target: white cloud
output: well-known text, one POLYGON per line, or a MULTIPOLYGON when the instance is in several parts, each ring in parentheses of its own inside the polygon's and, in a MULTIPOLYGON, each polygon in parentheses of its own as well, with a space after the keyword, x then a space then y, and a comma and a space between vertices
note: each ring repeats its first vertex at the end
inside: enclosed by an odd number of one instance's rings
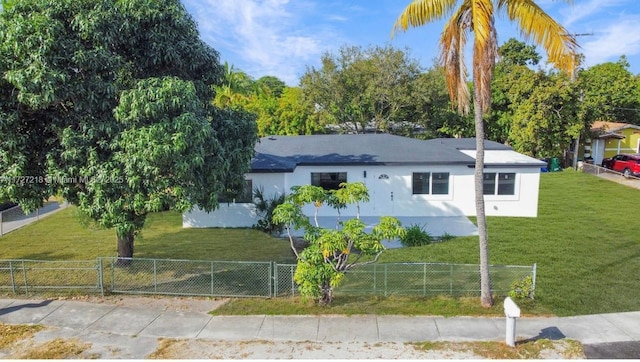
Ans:
POLYGON ((577 2, 572 6, 565 6, 561 12, 564 18, 561 22, 567 29, 575 23, 595 15, 601 14, 607 8, 617 7, 625 3, 627 0, 590 0, 577 2))
POLYGON ((631 16, 623 16, 617 19, 612 23, 594 33, 595 38, 592 40, 584 41, 582 45, 582 49, 586 57, 586 62, 588 66, 610 61, 615 61, 622 55, 630 56, 640 54, 640 32, 637 30, 640 23, 640 15, 635 15, 631 16))
POLYGON ((301 0, 290 1, 286 0, 184 0, 185 5, 198 23, 204 40, 216 49, 224 48, 227 53, 220 54, 223 59, 228 59, 231 64, 255 77, 266 75, 274 75, 291 85, 295 85, 299 78, 298 70, 311 59, 317 60, 330 42, 327 34, 322 32, 313 32, 303 24, 303 18, 311 5, 301 0))

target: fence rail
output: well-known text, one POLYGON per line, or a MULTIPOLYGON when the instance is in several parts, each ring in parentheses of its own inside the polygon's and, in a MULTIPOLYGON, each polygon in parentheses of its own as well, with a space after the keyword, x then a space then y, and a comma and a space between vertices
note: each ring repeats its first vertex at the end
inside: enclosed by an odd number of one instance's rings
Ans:
MULTIPOLYGON (((294 296, 298 293, 294 278, 296 264, 279 264, 272 262, 204 261, 154 259, 121 259, 108 257, 84 261, 0 260, 0 289, 18 294, 28 294, 43 290, 54 291, 71 290, 104 295, 109 293, 225 297, 277 297, 294 296)), ((479 265, 432 263, 380 263, 355 267, 346 274, 341 284, 335 290, 335 295, 422 296, 448 295, 453 296, 480 295, 479 265)), ((514 283, 531 275, 535 289, 536 264, 532 266, 490 266, 493 293, 506 296, 514 283)))
MULTIPOLYGON (((606 176, 614 176, 621 181, 625 179, 618 177, 623 177, 623 173, 597 165, 586 163, 582 165, 581 169, 583 173, 586 173, 601 177, 606 176)), ((640 180, 640 178, 631 175, 626 179, 633 180, 640 180)))

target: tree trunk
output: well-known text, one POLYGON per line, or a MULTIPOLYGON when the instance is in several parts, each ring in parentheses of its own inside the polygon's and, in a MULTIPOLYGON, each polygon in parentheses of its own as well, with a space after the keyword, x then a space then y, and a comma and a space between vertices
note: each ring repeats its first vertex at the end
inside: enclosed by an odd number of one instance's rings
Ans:
POLYGON ((327 281, 322 283, 321 288, 321 298, 319 302, 320 305, 330 305, 333 299, 333 290, 331 286, 329 281, 327 281))
POLYGON ((118 265, 125 266, 130 265, 133 257, 134 249, 134 230, 121 234, 117 232, 117 239, 118 261, 118 265))
POLYGON ((477 85, 474 85, 474 112, 476 136, 476 143, 475 180, 475 201, 477 222, 479 238, 480 277, 481 297, 481 303, 482 307, 489 308, 493 306, 493 302, 489 269, 489 257, 488 238, 485 209, 483 180, 484 160, 484 132, 483 115, 479 100, 477 85))
MULTIPOLYGON (((577 164, 578 166, 578 152, 580 145, 580 135, 577 137, 574 142, 574 149, 572 163, 572 167, 576 170, 578 169, 577 164)), ((583 161, 585 161, 584 158, 583 161)))

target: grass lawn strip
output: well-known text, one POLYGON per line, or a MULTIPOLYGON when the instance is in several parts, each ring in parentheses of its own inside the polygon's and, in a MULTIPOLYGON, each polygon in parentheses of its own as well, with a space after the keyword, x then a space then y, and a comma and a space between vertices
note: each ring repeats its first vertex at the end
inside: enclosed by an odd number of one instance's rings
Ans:
MULTIPOLYGON (((536 284, 535 303, 529 307, 540 311, 523 309, 524 313, 551 313, 563 316, 640 310, 640 301, 636 292, 640 287, 640 260, 640 239, 632 221, 640 201, 640 191, 589 175, 570 171, 541 174, 538 218, 488 217, 490 263, 496 265, 531 265, 537 262, 538 270, 536 284)), ((294 262, 287 240, 277 239, 251 229, 183 229, 180 214, 171 211, 151 215, 136 244, 136 258, 148 258, 202 260, 230 260, 294 262)), ((110 230, 99 230, 79 221, 75 207, 70 207, 24 228, 0 237, 1 259, 74 260, 90 260, 104 256, 114 256, 116 248, 115 233, 110 230)), ((404 248, 385 251, 379 262, 447 262, 465 264, 478 264, 478 237, 465 237, 420 247, 404 248)), ((441 307, 446 310, 458 310, 457 315, 474 314, 473 310, 453 299, 443 302, 453 307, 441 307)), ((409 311, 414 304, 423 302, 424 298, 410 298, 403 302, 409 311)), ((266 307, 265 300, 254 299, 254 309, 266 307)), ((379 303, 377 297, 371 297, 371 304, 379 303)))

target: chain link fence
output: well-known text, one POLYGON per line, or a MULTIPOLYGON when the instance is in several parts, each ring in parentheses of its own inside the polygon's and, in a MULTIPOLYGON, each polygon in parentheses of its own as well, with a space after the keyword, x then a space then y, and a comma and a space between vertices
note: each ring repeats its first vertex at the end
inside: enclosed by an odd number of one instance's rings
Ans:
MULTIPOLYGON (((340 284, 334 291, 335 295, 415 296, 437 296, 441 295, 458 296, 469 296, 480 295, 480 274, 479 265, 438 263, 381 263, 363 265, 355 267, 345 274, 344 278, 340 284)), ((535 284, 536 265, 531 266, 490 266, 493 293, 506 296, 514 283, 530 276, 535 284)), ((295 265, 278 265, 275 296, 295 295, 297 290, 293 277, 295 270, 295 265)))
POLYGON ((167 295, 199 296, 224 297, 272 297, 272 262, 199 261, 177 260, 100 258, 100 262, 107 274, 104 279, 107 283, 109 292, 114 293, 167 295))
POLYGON ((598 176, 605 174, 620 174, 614 171, 601 166, 588 163, 584 163, 581 165, 579 165, 579 169, 581 169, 583 173, 586 173, 598 176))
MULTIPOLYGON (((43 290, 53 291, 70 290, 101 294, 110 293, 225 297, 284 297, 297 295, 297 287, 294 280, 296 264, 279 264, 271 262, 204 261, 150 259, 137 259, 99 258, 93 261, 46 261, 24 260, 0 260, 0 290, 27 294, 43 290)), ((346 274, 342 282, 335 290, 335 295, 420 296, 472 296, 480 294, 479 265, 431 263, 381 263, 356 266, 346 274)), ((507 295, 514 283, 530 276, 535 290, 536 264, 532 266, 491 266, 492 290, 496 295, 507 295)))
POLYGON ((621 180, 627 179, 632 180, 636 180, 637 182, 640 178, 632 175, 625 177, 622 172, 615 171, 604 167, 592 164, 584 163, 581 167, 582 172, 590 174, 601 177, 605 176, 609 176, 613 177, 613 176, 622 178, 621 180))
POLYGON ((66 290, 80 291, 90 293, 104 293, 102 277, 103 273, 97 260, 81 261, 50 261, 28 260, 0 260, 0 290, 13 292, 15 294, 28 294, 46 290, 52 292, 66 290))

